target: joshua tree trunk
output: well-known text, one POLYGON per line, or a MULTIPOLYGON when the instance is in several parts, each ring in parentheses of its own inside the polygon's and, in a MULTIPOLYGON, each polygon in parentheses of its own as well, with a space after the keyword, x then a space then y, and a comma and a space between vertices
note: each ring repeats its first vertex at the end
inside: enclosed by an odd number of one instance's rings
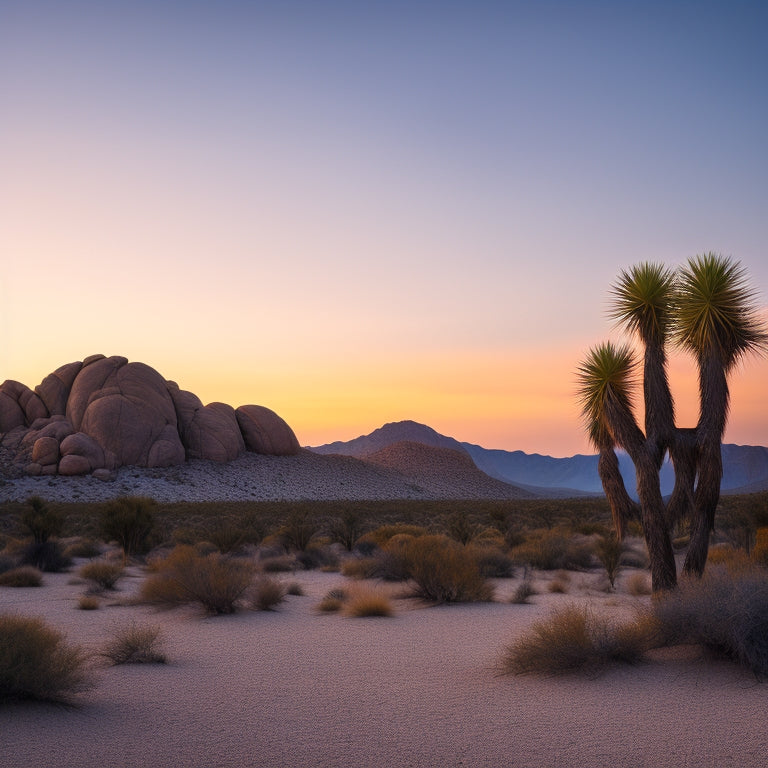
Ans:
POLYGON ((618 459, 612 445, 606 444, 600 446, 600 451, 598 463, 598 471, 606 497, 609 502, 616 534, 619 541, 623 538, 625 524, 628 520, 640 518, 638 505, 632 500, 627 492, 620 470, 618 459))

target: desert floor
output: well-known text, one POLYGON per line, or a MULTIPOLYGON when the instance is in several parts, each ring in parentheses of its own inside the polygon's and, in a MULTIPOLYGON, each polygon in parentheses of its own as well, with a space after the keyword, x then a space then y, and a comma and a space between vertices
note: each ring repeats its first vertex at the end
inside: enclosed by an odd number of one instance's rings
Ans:
POLYGON ((0 610, 42 616, 72 641, 98 651, 116 627, 133 622, 161 624, 170 664, 95 668, 95 687, 79 696, 77 706, 24 703, 0 708, 0 763, 6 768, 66 768, 164 766, 236 767, 343 766, 492 766, 565 768, 764 767, 768 758, 768 686, 731 663, 704 658, 694 650, 677 649, 639 666, 614 668, 598 677, 513 677, 498 674, 499 659, 505 647, 534 621, 562 603, 587 601, 620 617, 647 598, 601 594, 587 588, 595 574, 574 574, 571 595, 538 594, 529 606, 501 602, 516 582, 498 581, 499 603, 432 607, 397 599, 393 618, 355 618, 317 613, 316 605, 327 590, 346 581, 337 573, 300 572, 283 578, 303 584, 305 596, 290 596, 275 612, 243 612, 229 617, 206 617, 192 607, 161 611, 145 606, 107 604, 130 597, 142 577, 135 568, 101 610, 83 611, 75 607, 85 585, 74 583, 72 574, 46 574, 44 587, 0 591, 0 610))

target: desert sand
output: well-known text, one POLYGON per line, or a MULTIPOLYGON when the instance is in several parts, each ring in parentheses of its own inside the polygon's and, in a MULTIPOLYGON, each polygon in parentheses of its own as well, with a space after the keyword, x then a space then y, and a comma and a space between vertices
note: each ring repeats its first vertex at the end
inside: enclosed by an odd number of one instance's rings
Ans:
POLYGON ((283 576, 304 586, 305 596, 289 596, 277 610, 208 618, 192 607, 163 610, 124 603, 140 584, 141 572, 134 568, 100 610, 83 612, 75 606, 85 587, 69 574, 46 574, 43 588, 2 589, 1 610, 43 617, 72 641, 97 651, 117 627, 133 622, 161 625, 169 664, 95 667, 95 687, 79 695, 77 707, 27 703, 0 707, 0 740, 4 768, 86 768, 154 766, 257 767, 513 766, 517 768, 630 768, 764 766, 768 752, 768 686, 731 663, 704 658, 695 651, 677 650, 638 666, 613 668, 599 676, 518 677, 499 674, 499 661, 505 647, 537 619, 562 603, 588 601, 615 616, 628 615, 644 598, 602 594, 583 588, 595 574, 578 574, 572 595, 538 594, 528 606, 503 602, 516 583, 497 581, 498 603, 429 607, 410 600, 396 600, 392 618, 355 618, 317 613, 316 604, 327 591, 346 580, 337 573, 300 572, 283 576))

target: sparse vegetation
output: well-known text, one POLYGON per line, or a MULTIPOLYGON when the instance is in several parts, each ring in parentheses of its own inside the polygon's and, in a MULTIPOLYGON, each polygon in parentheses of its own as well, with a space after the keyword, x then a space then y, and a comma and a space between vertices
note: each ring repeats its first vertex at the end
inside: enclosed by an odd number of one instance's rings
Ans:
POLYGON ((266 575, 262 575, 255 579, 249 591, 249 603, 254 610, 260 610, 264 611, 271 610, 284 601, 287 590, 285 586, 276 579, 266 575))
POLYGON ((600 536, 595 547, 595 552, 600 562, 603 566, 610 583, 611 588, 615 589, 615 582, 619 569, 622 555, 624 548, 622 541, 620 541, 614 531, 609 534, 600 536))
POLYGON ((141 625, 133 623, 116 630, 111 638, 99 654, 114 665, 129 664, 146 664, 153 663, 162 664, 166 663, 167 659, 162 649, 163 640, 161 630, 158 625, 141 625))
POLYGON ((155 525, 155 517, 156 503, 153 499, 144 497, 122 497, 109 502, 102 511, 100 522, 100 532, 106 541, 116 541, 123 549, 127 556, 146 553, 150 546, 150 541, 155 525))
POLYGON ((105 590, 111 590, 115 589, 117 583, 124 573, 124 567, 122 562, 102 559, 103 560, 94 560, 83 565, 79 570, 79 575, 92 584, 93 588, 105 590))
POLYGON ((79 647, 68 645, 63 635, 46 624, 42 619, 6 614, 0 616, 0 702, 28 699, 45 701, 66 702, 75 694, 88 688, 90 683, 86 662, 86 654, 79 647))
POLYGON ((28 587, 38 587, 42 586, 42 574, 40 570, 32 566, 19 566, 0 574, 0 586, 21 588, 28 587))

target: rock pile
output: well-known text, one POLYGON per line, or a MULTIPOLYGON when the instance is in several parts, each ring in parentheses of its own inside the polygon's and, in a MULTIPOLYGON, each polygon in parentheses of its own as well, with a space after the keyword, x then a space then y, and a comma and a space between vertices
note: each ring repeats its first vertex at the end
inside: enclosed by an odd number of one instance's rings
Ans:
POLYGON ((178 465, 189 459, 206 459, 218 462, 232 461, 246 451, 270 455, 295 455, 299 450, 299 443, 289 425, 274 412, 262 406, 246 405, 236 409, 223 403, 203 404, 197 396, 166 380, 150 366, 118 356, 93 355, 82 361, 66 364, 47 376, 34 391, 19 382, 7 380, 0 387, 0 446, 27 475, 81 475, 91 473, 98 477, 110 476, 112 470, 122 466, 163 467, 178 465))

